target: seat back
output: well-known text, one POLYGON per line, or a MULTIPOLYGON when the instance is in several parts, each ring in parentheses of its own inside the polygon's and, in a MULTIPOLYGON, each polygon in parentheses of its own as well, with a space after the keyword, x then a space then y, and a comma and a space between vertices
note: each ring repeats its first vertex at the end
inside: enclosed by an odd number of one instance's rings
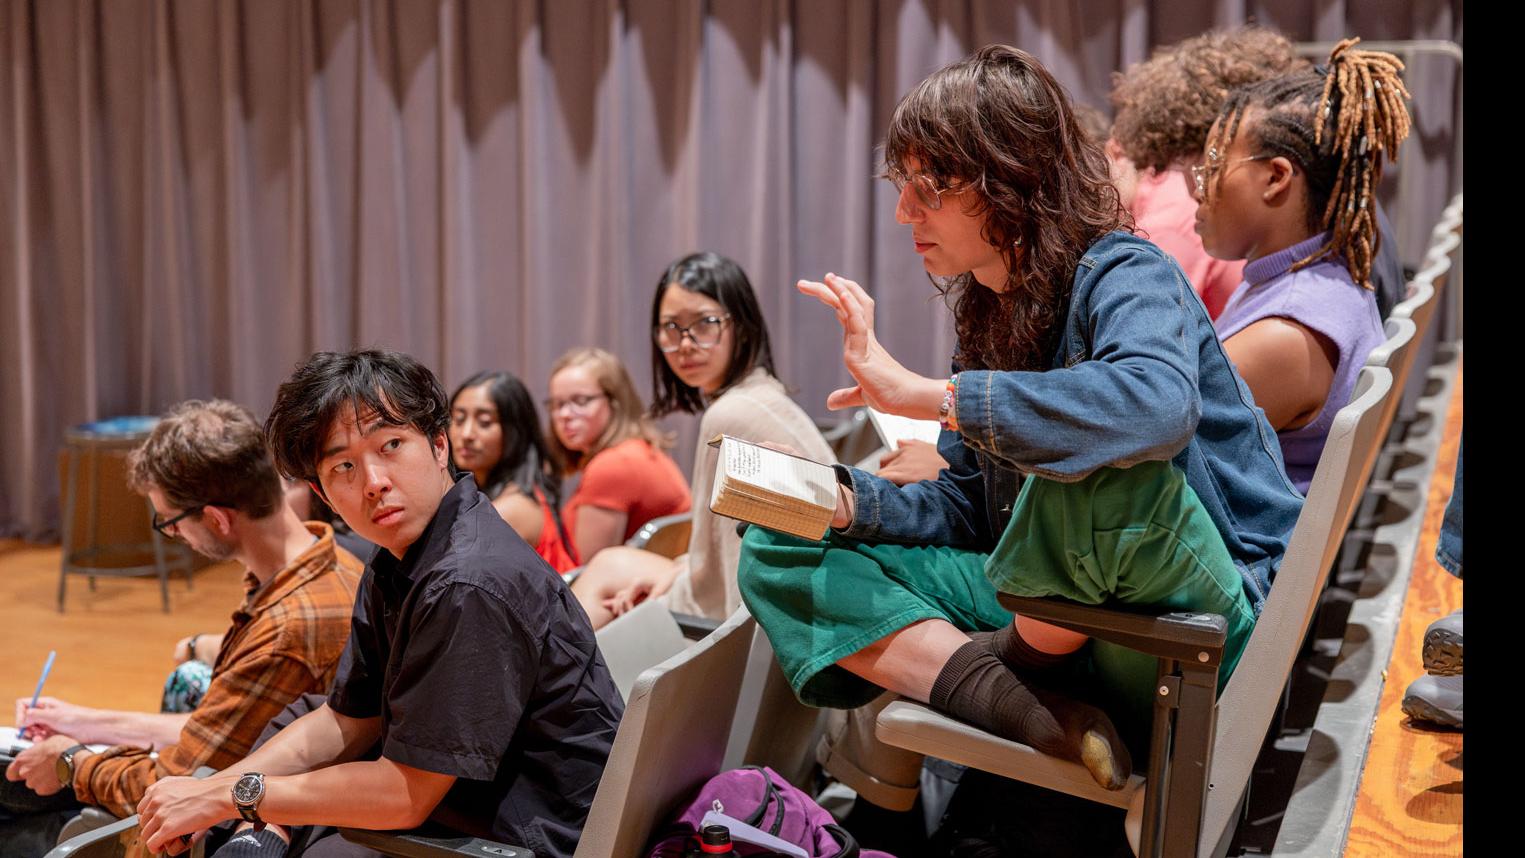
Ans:
POLYGON ((680 803, 721 770, 741 682, 756 623, 743 606, 706 638, 641 674, 631 690, 617 736, 575 854, 580 857, 639 855, 658 825, 673 814, 680 803))
POLYGON ((1244 652, 1219 701, 1216 730, 1199 854, 1212 854, 1234 816, 1337 551, 1367 483, 1385 433, 1379 430, 1382 414, 1393 392, 1392 375, 1385 367, 1362 367, 1349 405, 1337 412, 1303 507, 1268 598, 1244 652))
POLYGON ((614 620, 596 632, 596 641, 622 698, 628 701, 635 683, 644 671, 665 661, 688 647, 690 643, 672 615, 660 601, 653 599, 644 602, 614 620))
POLYGON ((765 630, 759 626, 755 632, 737 705, 735 719, 723 766, 726 770, 750 764, 768 766, 798 787, 809 790, 808 780, 815 767, 815 747, 824 727, 826 710, 807 706, 799 701, 783 674, 765 630))
POLYGON ((687 512, 666 516, 651 519, 626 541, 626 546, 650 551, 671 559, 687 552, 692 525, 692 512, 687 512))
POLYGON ((1396 413, 1407 378, 1418 352, 1417 327, 1411 319, 1391 317, 1383 324, 1387 339, 1368 354, 1365 366, 1386 368, 1392 376, 1392 385, 1395 391, 1384 403, 1379 423, 1379 432, 1385 437, 1396 413))

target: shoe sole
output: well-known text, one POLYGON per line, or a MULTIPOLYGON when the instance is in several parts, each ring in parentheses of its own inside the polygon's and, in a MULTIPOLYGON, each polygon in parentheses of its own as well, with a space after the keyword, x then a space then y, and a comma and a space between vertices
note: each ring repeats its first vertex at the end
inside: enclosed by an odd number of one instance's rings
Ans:
POLYGON ((1417 720, 1459 729, 1463 729, 1463 719, 1459 714, 1450 712, 1434 705, 1424 698, 1416 696, 1405 696, 1400 704, 1404 713, 1417 720))
POLYGON ((1429 674, 1440 676, 1460 675, 1463 671, 1463 638, 1448 630, 1444 629, 1435 629, 1425 636, 1422 649, 1423 666, 1429 674))

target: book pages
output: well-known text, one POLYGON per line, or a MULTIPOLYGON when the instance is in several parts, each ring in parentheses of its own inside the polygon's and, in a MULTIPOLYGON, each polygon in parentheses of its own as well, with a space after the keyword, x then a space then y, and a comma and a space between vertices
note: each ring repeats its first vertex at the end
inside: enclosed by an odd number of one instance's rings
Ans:
POLYGON ((834 472, 829 466, 729 436, 722 436, 711 443, 720 447, 710 502, 713 512, 807 539, 823 539, 835 512, 837 492, 834 472))
POLYGON ((867 411, 870 421, 885 447, 890 450, 897 449, 899 440, 918 440, 936 444, 941 431, 941 425, 936 421, 915 419, 881 412, 869 407, 867 411))

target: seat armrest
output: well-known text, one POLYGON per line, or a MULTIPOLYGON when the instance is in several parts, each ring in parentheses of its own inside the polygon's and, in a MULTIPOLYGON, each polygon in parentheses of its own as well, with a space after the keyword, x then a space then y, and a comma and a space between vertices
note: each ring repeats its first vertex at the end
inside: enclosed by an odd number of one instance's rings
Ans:
POLYGON ((1227 629, 1226 620, 1219 614, 1173 611, 1153 612, 1130 605, 1110 604, 1099 606, 1083 604, 1057 598, 1035 598, 999 593, 997 597, 1003 606, 1017 614, 1131 649, 1151 656, 1213 666, 1221 664, 1227 629))
POLYGON ((677 612, 670 613, 679 626, 685 638, 692 640, 701 640, 717 629, 721 623, 716 620, 701 616, 677 612))
POLYGON ((341 828, 340 833, 345 840, 385 854, 405 858, 459 858, 463 856, 476 856, 480 858, 534 858, 534 852, 525 847, 508 845, 470 836, 412 831, 380 831, 352 828, 341 828))

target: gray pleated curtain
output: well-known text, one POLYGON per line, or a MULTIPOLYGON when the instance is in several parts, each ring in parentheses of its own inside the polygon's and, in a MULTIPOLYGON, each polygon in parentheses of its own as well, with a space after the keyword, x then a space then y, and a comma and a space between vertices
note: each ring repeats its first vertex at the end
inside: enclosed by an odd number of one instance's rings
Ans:
MULTIPOLYGON (((911 0, 659 0, 520 2, 501 0, 0 0, 0 514, 0 534, 48 535, 58 520, 57 452, 65 426, 110 415, 157 412, 185 397, 228 396, 264 413, 277 385, 310 350, 372 345, 407 350, 432 366, 448 387, 480 368, 508 368, 542 395, 549 365, 568 346, 598 343, 620 354, 649 396, 648 314, 657 276, 678 255, 706 248, 737 258, 762 296, 782 376, 809 412, 825 416, 824 395, 846 380, 832 314, 793 291, 794 280, 834 271, 865 283, 877 297, 880 337, 911 368, 941 373, 952 348, 949 322, 893 212, 893 190, 873 180, 875 147, 895 100, 924 75, 987 42, 1009 42, 1038 54, 1077 98, 1105 108, 1112 70, 1145 57, 1152 46, 1253 18, 1301 41, 1344 37, 1461 39, 1461 2, 999 2, 911 0)), ((1453 184, 1451 106, 1460 84, 1451 65, 1411 72, 1418 124, 1410 170, 1424 171, 1408 211, 1394 213, 1412 262, 1453 184)), ((693 421, 676 420, 679 462, 688 467, 693 421)))

